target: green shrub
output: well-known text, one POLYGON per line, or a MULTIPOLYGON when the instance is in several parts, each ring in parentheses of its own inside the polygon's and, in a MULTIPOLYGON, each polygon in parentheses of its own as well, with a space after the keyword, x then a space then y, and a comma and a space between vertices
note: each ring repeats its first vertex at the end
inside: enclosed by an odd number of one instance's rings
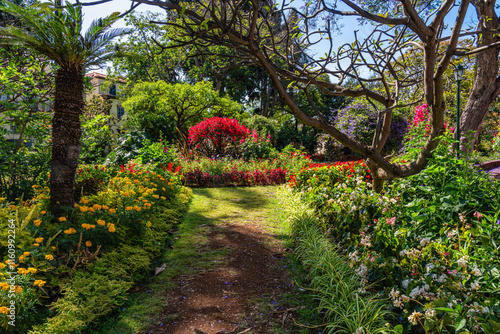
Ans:
POLYGON ((295 251, 302 262, 305 268, 309 269, 309 277, 311 281, 309 289, 316 297, 319 302, 318 311, 322 313, 328 323, 325 327, 326 333, 389 333, 394 331, 386 326, 387 318, 392 313, 388 311, 390 305, 384 300, 377 298, 366 292, 366 287, 362 285, 358 277, 350 266, 348 261, 339 251, 325 236, 318 220, 311 209, 301 200, 300 196, 282 191, 280 197, 286 197, 283 207, 292 224, 292 233, 295 246, 295 251))

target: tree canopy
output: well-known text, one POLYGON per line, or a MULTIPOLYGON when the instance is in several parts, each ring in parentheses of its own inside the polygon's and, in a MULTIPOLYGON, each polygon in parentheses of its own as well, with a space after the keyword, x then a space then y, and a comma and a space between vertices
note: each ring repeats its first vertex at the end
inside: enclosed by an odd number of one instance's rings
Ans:
POLYGON ((175 139, 178 134, 177 129, 186 136, 188 128, 208 117, 221 116, 234 116, 242 111, 242 106, 228 98, 222 97, 213 89, 210 82, 199 82, 195 84, 183 83, 171 84, 161 80, 154 82, 144 82, 135 85, 123 105, 128 110, 127 123, 147 132, 154 138, 159 139, 162 135, 169 139, 175 139))

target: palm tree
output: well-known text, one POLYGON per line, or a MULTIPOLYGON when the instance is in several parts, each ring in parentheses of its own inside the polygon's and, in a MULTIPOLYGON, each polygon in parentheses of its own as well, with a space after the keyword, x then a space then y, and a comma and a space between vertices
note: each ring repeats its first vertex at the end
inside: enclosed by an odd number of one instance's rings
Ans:
POLYGON ((15 17, 21 22, 20 26, 0 27, 0 44, 16 45, 37 52, 51 60, 55 66, 55 87, 53 111, 52 136, 52 151, 50 181, 51 196, 50 200, 51 210, 56 218, 60 215, 64 206, 74 206, 74 186, 75 176, 81 149, 81 131, 80 116, 83 112, 84 106, 84 74, 86 69, 101 65, 113 57, 113 52, 105 47, 111 39, 128 32, 124 29, 110 29, 111 25, 119 19, 119 13, 114 13, 107 17, 93 21, 86 33, 82 34, 83 15, 81 5, 75 6, 69 3, 63 8, 58 0, 51 4, 45 4, 24 8, 8 2, 0 6, 0 10, 5 12, 15 17))

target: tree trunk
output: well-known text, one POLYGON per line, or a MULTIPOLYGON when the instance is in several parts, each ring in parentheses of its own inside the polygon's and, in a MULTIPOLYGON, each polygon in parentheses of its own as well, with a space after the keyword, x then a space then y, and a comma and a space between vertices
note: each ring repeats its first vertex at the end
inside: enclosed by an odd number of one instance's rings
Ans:
MULTIPOLYGON (((477 141, 480 132, 479 130, 492 104, 500 93, 500 79, 498 71, 499 47, 488 49, 477 54, 476 59, 476 65, 477 69, 474 75, 474 83, 470 93, 468 101, 462 113, 460 121, 461 143, 460 147, 462 151, 468 150, 472 151, 477 141), (473 135, 469 138, 469 134, 473 135)), ((500 23, 499 19, 495 12, 495 0, 477 0, 472 2, 476 9, 479 20, 479 30, 486 31, 494 31, 500 23)), ((496 42, 500 40, 495 34, 489 33, 483 33, 478 46, 479 47, 496 42)))
POLYGON ((83 78, 83 72, 81 68, 76 69, 72 68, 62 68, 57 71, 55 78, 54 113, 52 128, 52 152, 50 182, 50 186, 51 196, 50 201, 52 214, 56 218, 60 217, 63 212, 63 207, 68 206, 74 206, 74 190, 75 176, 81 148, 81 144, 80 140, 81 134, 80 116, 83 112, 84 108, 83 89, 84 89, 83 78))

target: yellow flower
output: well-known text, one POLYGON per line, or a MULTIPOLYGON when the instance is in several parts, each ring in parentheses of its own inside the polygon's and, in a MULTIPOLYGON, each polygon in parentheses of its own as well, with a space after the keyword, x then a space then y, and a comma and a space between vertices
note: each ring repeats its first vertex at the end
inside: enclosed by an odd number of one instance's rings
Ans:
POLYGON ((158 199, 159 197, 159 195, 153 195, 153 198, 158 199))
POLYGON ((30 255, 30 252, 24 252, 23 255, 27 257, 28 256, 30 255))
POLYGON ((28 270, 24 268, 18 268, 17 271, 18 274, 22 275, 26 275, 28 272, 28 270))
POLYGON ((32 188, 35 189, 39 187, 38 185, 33 185, 32 188))
POLYGON ((141 208, 137 206, 134 206, 134 210, 138 211, 137 212, 141 211, 141 208))
POLYGON ((124 209, 127 211, 130 211, 134 209, 132 208, 134 207, 128 206, 124 209))
POLYGON ((91 247, 92 245, 91 241, 86 241, 85 244, 87 247, 91 247))
POLYGON ((102 206, 98 204, 94 204, 93 208, 97 210, 99 210, 103 207, 102 206))
POLYGON ((0 263, 0 269, 2 269, 6 267, 6 265, 2 263, 0 263))
POLYGON ((162 196, 161 197, 162 200, 166 200, 166 197, 162 196))
POLYGON ((108 231, 112 233, 116 231, 114 224, 111 223, 109 226, 108 231))
POLYGON ((35 242, 40 243, 45 239, 42 237, 38 237, 40 238, 36 238, 35 241, 35 242))
POLYGON ((92 207, 89 207, 89 211, 90 211, 94 213, 95 211, 96 210, 92 207))
POLYGON ((54 259, 53 255, 49 254, 47 254, 46 256, 45 254, 45 259, 51 261, 54 259))
POLYGON ((33 246, 38 247, 39 245, 39 243, 34 243, 33 246))
POLYGON ((9 206, 12 210, 16 210, 18 208, 14 205, 9 205, 9 206))
POLYGON ((88 202, 88 200, 84 198, 82 198, 80 202, 81 202, 85 204, 89 203, 88 202))
POLYGON ((111 214, 116 213, 116 210, 112 208, 111 209, 110 208, 108 212, 111 214))
POLYGON ((163 191, 167 191, 166 190, 163 186, 162 189, 163 191))
POLYGON ((8 314, 10 311, 7 307, 3 306, 1 307, 0 308, 0 313, 3 314, 8 314))
POLYGON ((62 222, 67 221, 66 217, 59 217, 58 220, 60 222, 62 222))
POLYGON ((131 196, 132 195, 135 195, 137 193, 134 191, 130 191, 131 196))
POLYGON ((43 215, 46 214, 46 211, 41 211, 42 216, 43 215))
POLYGON ((35 219, 37 220, 33 220, 35 221, 33 222, 35 226, 40 226, 41 222, 41 220, 39 219, 35 219))
POLYGON ((57 248, 54 246, 52 246, 52 249, 55 250, 57 248))
POLYGON ((9 284, 5 282, 1 282, 0 285, 1 289, 4 290, 8 290, 9 288, 9 284))
POLYGON ((26 256, 22 255, 19 257, 19 261, 22 262, 24 261, 25 257, 26 256))
POLYGON ((149 220, 146 224, 146 227, 151 227, 152 225, 150 221, 149 220))
POLYGON ((122 195, 126 197, 130 195, 129 194, 128 192, 122 192, 122 195))
POLYGON ((37 270, 36 268, 31 268, 33 267, 29 268, 26 270, 30 273, 34 274, 38 271, 37 270))
POLYGON ((23 290, 24 289, 20 286, 15 286, 15 290, 14 290, 16 294, 22 292, 23 290))
POLYGON ((81 212, 85 212, 88 211, 89 208, 85 206, 80 206, 80 208, 79 208, 81 212))
POLYGON ((41 287, 45 285, 46 281, 40 280, 35 280, 34 282, 34 286, 38 286, 41 287))
POLYGON ((105 225, 105 221, 100 219, 98 221, 97 219, 97 224, 103 226, 105 225))
POLYGON ((76 233, 76 230, 74 228, 70 228, 70 229, 64 231, 64 233, 70 235, 68 234, 72 234, 76 233))
POLYGON ((104 205, 102 207, 103 210, 107 210, 110 208, 108 206, 104 205))

